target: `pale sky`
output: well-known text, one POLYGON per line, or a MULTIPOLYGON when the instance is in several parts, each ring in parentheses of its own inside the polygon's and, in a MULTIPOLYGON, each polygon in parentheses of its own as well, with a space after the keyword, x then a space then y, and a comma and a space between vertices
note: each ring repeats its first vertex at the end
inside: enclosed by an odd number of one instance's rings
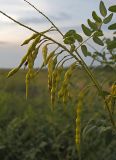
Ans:
MULTIPOLYGON (((91 13, 94 9, 95 10, 99 12, 99 0, 47 0, 28 0, 32 3, 42 11, 55 22, 55 23, 61 30, 64 33, 70 29, 75 29, 80 33, 82 32, 80 26, 82 23, 87 24, 86 20, 91 17, 91 13)), ((25 39, 31 35, 33 33, 28 30, 19 26, 4 16, 0 14, 0 68, 16 67, 19 62, 20 62, 21 58, 25 53, 27 48, 23 47, 20 46, 24 39, 25 39)), ((39 31, 41 31, 50 27, 51 25, 38 13, 25 2, 22 0, 0 0, 0 10, 8 14, 17 20, 25 24, 30 26, 35 29, 39 31)), ((115 0, 104 0, 104 1, 107 6, 111 5, 115 3, 115 0)), ((58 35, 56 33, 54 36, 59 39, 58 35)), ((114 22, 116 19, 116 15, 113 19, 114 22)), ((109 35, 111 33, 106 32, 106 35, 109 35)), ((41 56, 40 58, 39 62, 40 60, 41 62, 41 56)), ((106 30, 106 28, 103 29, 106 30)))

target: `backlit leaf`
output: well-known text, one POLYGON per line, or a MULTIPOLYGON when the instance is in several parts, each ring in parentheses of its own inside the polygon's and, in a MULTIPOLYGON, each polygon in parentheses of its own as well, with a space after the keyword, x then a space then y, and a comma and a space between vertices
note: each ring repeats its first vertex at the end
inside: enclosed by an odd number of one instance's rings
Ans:
POLYGON ((103 34, 102 30, 99 30, 95 32, 94 35, 94 36, 98 37, 103 36, 103 34))
POLYGON ((101 15, 104 17, 107 15, 107 11, 103 1, 101 1, 100 4, 99 8, 100 10, 101 15))
POLYGON ((83 40, 82 36, 78 35, 80 34, 75 34, 75 36, 74 36, 77 41, 82 42, 83 40))
POLYGON ((97 37, 93 37, 93 41, 99 45, 104 46, 104 44, 102 40, 101 39, 97 37))
POLYGON ((86 46, 84 44, 83 46, 82 44, 81 49, 85 57, 89 55, 91 54, 89 53, 86 46))
POLYGON ((64 43, 67 44, 74 44, 75 42, 75 40, 73 36, 69 36, 71 37, 67 37, 64 39, 64 43))
POLYGON ((116 13, 116 5, 111 6, 109 7, 109 11, 114 12, 116 13))
POLYGON ((92 22, 89 18, 87 21, 88 21, 88 25, 92 28, 90 29, 97 30, 98 30, 98 25, 97 27, 96 23, 92 22))
POLYGON ((110 14, 110 15, 103 20, 104 25, 105 24, 109 23, 112 19, 113 15, 113 13, 110 14))
POLYGON ((83 24, 82 25, 82 29, 85 35, 87 36, 91 36, 92 33, 90 29, 83 24))
POLYGON ((76 31, 72 29, 73 30, 69 30, 64 36, 64 38, 71 36, 74 36, 76 33, 76 31))
POLYGON ((109 49, 115 49, 116 47, 116 40, 114 40, 110 42, 107 47, 109 49))
POLYGON ((92 14, 93 19, 97 22, 102 23, 102 19, 97 15, 95 11, 93 11, 92 14))
POLYGON ((116 30, 116 23, 113 24, 108 27, 109 30, 116 30))

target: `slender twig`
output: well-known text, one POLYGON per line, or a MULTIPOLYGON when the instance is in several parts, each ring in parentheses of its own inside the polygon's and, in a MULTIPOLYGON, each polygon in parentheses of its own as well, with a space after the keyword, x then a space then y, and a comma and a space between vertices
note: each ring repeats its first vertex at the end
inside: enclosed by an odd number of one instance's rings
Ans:
POLYGON ((91 63, 90 64, 90 68, 93 66, 95 59, 92 59, 91 63))
POLYGON ((85 62, 77 51, 75 51, 76 53, 79 57, 81 61, 83 67, 88 74, 92 81, 93 81, 97 88, 101 95, 101 88, 99 84, 95 78, 94 77, 92 73, 88 67, 85 62))
POLYGON ((59 65, 65 58, 70 56, 71 55, 67 55, 65 56, 57 63, 56 67, 60 66, 59 65))
POLYGON ((46 18, 54 27, 55 29, 56 27, 56 29, 61 35, 62 37, 63 35, 63 34, 59 29, 51 20, 48 16, 47 16, 41 11, 33 5, 33 4, 26 0, 23 0, 30 5, 32 7, 38 12, 46 18))
POLYGON ((75 50, 77 51, 81 46, 85 43, 92 37, 94 33, 92 35, 86 39, 81 43, 79 45, 75 50))
POLYGON ((63 61, 61 66, 63 66, 65 62, 69 60, 74 58, 75 57, 71 57, 69 58, 68 58, 63 61))

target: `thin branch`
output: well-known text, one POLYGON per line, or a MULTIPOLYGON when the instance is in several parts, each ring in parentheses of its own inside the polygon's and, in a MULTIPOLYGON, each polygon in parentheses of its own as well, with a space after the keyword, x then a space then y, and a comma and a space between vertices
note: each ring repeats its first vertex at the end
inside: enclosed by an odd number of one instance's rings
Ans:
POLYGON ((93 59, 90 65, 90 69, 92 67, 95 60, 96 59, 93 59))
MULTIPOLYGON (((66 59, 62 62, 61 66, 64 65, 65 62, 70 60, 71 59, 75 58, 73 57, 69 57, 71 58, 66 59)), ((75 63, 75 62, 74 61, 74 63, 75 63)))
POLYGON ((29 1, 25 0, 24 1, 30 5, 32 7, 38 12, 46 18, 54 27, 55 29, 56 27, 56 30, 62 35, 60 36, 65 36, 63 34, 58 28, 51 20, 51 19, 42 12, 31 3, 29 1))
POLYGON ((94 35, 92 34, 91 36, 86 39, 81 43, 79 45, 75 50, 76 51, 85 43, 90 39, 92 39, 90 38, 94 35))
POLYGON ((67 57, 71 55, 67 55, 65 56, 57 63, 56 67, 58 67, 58 65, 67 57))

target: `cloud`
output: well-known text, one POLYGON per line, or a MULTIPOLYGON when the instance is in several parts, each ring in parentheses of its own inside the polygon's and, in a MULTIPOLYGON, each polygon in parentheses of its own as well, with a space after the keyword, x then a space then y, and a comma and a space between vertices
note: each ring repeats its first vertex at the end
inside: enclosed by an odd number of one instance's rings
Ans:
MULTIPOLYGON (((43 23, 47 23, 48 21, 43 17, 41 17, 37 16, 39 17, 35 16, 35 18, 33 14, 33 16, 29 14, 28 15, 28 16, 23 17, 25 18, 18 18, 17 20, 23 23, 28 24, 34 24, 43 23)), ((57 15, 51 16, 50 14, 49 18, 53 21, 57 21, 70 20, 71 18, 71 16, 65 13, 62 12, 57 15)))
POLYGON ((5 45, 9 43, 6 41, 0 41, 0 45, 5 45))
POLYGON ((9 6, 14 5, 22 4, 20 0, 9 0, 11 1, 5 0, 0 0, 0 4, 1 6, 6 5, 8 6, 11 5, 9 6))

